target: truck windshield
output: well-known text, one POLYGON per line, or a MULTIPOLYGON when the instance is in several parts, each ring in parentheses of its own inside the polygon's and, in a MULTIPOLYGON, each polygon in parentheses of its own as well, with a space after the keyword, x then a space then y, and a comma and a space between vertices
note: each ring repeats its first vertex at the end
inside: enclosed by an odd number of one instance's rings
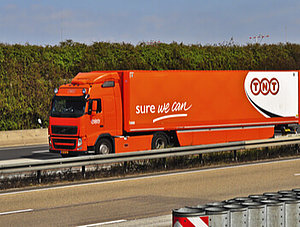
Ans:
POLYGON ((85 112, 86 101, 85 100, 82 96, 78 97, 57 96, 56 96, 53 99, 51 111, 51 116, 54 117, 78 117, 82 116, 85 112))

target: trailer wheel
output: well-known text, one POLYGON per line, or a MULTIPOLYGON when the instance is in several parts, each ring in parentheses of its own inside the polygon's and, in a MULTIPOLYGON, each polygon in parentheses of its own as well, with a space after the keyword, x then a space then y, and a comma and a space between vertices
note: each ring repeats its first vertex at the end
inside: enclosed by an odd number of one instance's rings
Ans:
POLYGON ((153 136, 151 146, 152 149, 162 149, 167 147, 168 143, 168 139, 166 134, 161 132, 157 133, 156 132, 153 136))
POLYGON ((101 139, 100 139, 97 143, 95 147, 95 154, 100 154, 105 155, 111 153, 112 153, 112 144, 110 140, 105 138, 101 139))

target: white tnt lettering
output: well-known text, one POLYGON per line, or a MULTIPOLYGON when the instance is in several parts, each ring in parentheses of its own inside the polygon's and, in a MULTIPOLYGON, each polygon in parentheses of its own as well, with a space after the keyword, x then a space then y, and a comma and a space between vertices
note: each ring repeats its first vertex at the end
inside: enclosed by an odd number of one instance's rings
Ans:
POLYGON ((255 78, 251 80, 250 89, 253 95, 259 95, 260 93, 263 95, 268 95, 270 92, 272 95, 276 95, 279 91, 279 83, 277 79, 276 78, 272 78, 271 80, 266 79, 268 78, 264 78, 261 80, 257 79, 259 78, 255 78))

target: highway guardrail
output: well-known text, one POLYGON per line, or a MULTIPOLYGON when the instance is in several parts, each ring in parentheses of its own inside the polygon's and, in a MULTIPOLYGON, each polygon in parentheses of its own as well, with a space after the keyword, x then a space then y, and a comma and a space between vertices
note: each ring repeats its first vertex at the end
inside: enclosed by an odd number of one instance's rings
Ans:
POLYGON ((234 142, 215 144, 192 146, 179 147, 155 150, 142 151, 123 153, 103 155, 91 155, 67 158, 61 158, 45 160, 32 160, 20 163, 6 163, 0 164, 0 174, 37 171, 56 169, 62 168, 79 167, 84 171, 86 166, 102 164, 108 164, 141 160, 164 158, 171 157, 180 156, 201 154, 225 151, 235 151, 247 149, 288 145, 300 143, 300 136, 288 136, 286 137, 281 137, 262 140, 258 140, 234 142))

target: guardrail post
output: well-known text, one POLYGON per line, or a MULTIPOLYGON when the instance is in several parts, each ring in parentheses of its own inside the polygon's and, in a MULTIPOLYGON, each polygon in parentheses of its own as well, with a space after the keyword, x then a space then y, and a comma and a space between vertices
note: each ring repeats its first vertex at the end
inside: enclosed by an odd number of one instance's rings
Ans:
POLYGON ((162 161, 163 168, 166 169, 167 167, 167 165, 166 158, 163 158, 162 161))
POLYGON ((86 167, 84 166, 82 166, 82 177, 85 178, 86 176, 86 167))
POLYGON ((38 170, 37 173, 37 179, 39 184, 41 184, 41 170, 38 170))
POLYGON ((238 151, 234 150, 234 161, 238 162, 236 161, 238 161, 237 158, 237 152, 238 151))
POLYGON ((201 154, 200 153, 198 157, 200 165, 203 165, 204 163, 203 159, 203 155, 201 154))
POLYGON ((295 145, 296 153, 297 154, 299 154, 299 144, 297 144, 295 145))
POLYGON ((125 160, 123 170, 125 173, 128 172, 128 162, 126 161, 125 160))
POLYGON ((267 158, 271 157, 270 156, 269 147, 266 147, 265 150, 267 158))

